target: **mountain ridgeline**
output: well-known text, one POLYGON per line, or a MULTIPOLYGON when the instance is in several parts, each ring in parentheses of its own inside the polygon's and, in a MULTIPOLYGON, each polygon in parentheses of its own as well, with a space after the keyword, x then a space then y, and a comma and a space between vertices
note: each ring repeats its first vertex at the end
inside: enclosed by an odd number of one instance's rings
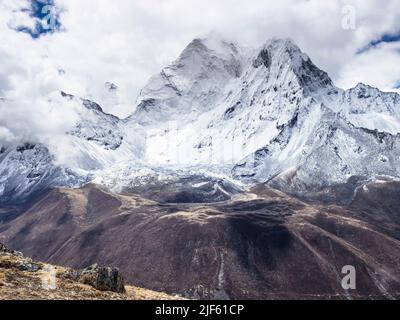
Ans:
POLYGON ((164 168, 192 169, 250 185, 267 182, 281 190, 297 194, 319 193, 352 181, 359 181, 356 185, 380 176, 399 177, 400 96, 394 93, 385 93, 363 84, 346 91, 335 87, 328 74, 320 70, 291 40, 271 39, 259 50, 244 49, 232 43, 213 39, 195 39, 185 49, 176 61, 151 78, 138 97, 136 111, 124 121, 103 112, 102 108, 94 102, 63 93, 64 99, 81 101, 80 121, 65 136, 68 158, 51 142, 25 142, 2 146, 0 156, 0 198, 2 202, 21 202, 40 191, 55 187, 82 186, 91 181, 98 181, 108 187, 121 190, 130 185, 133 180, 144 180, 131 175, 128 180, 125 172, 137 172, 141 167, 165 175, 164 168))

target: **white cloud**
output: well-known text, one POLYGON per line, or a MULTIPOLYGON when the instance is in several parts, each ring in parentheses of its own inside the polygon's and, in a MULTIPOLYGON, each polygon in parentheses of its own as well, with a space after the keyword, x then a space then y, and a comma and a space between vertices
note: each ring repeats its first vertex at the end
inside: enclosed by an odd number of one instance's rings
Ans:
MULTIPOLYGON (((0 142, 4 142, 7 143, 12 142, 15 138, 13 134, 8 128, 0 126, 0 142)), ((2 147, 2 143, 0 143, 0 148, 2 147)))
POLYGON ((120 0, 112 2, 105 0, 56 0, 57 7, 63 9, 60 18, 65 31, 46 35, 34 40, 28 35, 11 29, 21 25, 33 27, 35 21, 19 9, 29 7, 29 0, 0 0, 0 38, 2 42, 0 49, 0 95, 14 102, 0 105, 0 125, 7 129, 13 134, 27 131, 28 136, 37 131, 41 136, 65 129, 57 117, 67 112, 65 119, 72 119, 73 115, 63 109, 62 105, 48 114, 50 106, 47 100, 61 90, 102 101, 105 93, 104 82, 111 81, 119 86, 119 95, 104 106, 105 110, 125 117, 133 110, 136 96, 149 78, 177 56, 184 47, 194 38, 214 31, 246 45, 259 46, 272 36, 293 38, 304 51, 308 53, 317 65, 328 72, 338 85, 348 87, 362 81, 385 89, 389 88, 399 73, 400 57, 393 49, 393 45, 383 45, 362 55, 355 55, 356 50, 386 32, 400 30, 400 11, 397 0, 355 0, 309 1, 289 0, 274 1, 258 0, 249 1, 233 0, 120 0), (343 15, 342 10, 345 5, 354 5, 356 16, 356 30, 345 30, 342 26, 343 15), (60 74, 59 69, 65 70, 65 74, 60 74))
POLYGON ((393 89, 393 85, 400 80, 400 65, 399 61, 400 51, 400 43, 393 43, 387 44, 383 43, 375 48, 371 49, 363 54, 357 56, 343 67, 338 82, 343 87, 352 87, 361 82, 379 88, 384 91, 399 91, 393 89))

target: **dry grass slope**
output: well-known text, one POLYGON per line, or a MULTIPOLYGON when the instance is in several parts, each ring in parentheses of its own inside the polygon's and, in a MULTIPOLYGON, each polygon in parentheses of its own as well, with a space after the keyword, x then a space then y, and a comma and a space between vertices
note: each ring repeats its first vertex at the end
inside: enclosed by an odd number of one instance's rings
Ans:
POLYGON ((131 286, 126 286, 126 293, 122 294, 100 291, 90 286, 82 284, 70 278, 71 269, 34 262, 30 259, 16 253, 0 252, 0 300, 176 300, 182 298, 131 286), (55 281, 56 285, 54 289, 47 285, 51 278, 50 271, 56 275, 55 281))

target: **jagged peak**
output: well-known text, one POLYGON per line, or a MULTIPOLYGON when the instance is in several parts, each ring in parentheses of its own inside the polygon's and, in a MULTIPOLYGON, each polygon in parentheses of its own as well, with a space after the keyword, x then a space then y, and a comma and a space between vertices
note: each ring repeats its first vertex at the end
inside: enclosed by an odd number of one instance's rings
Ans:
POLYGON ((376 88, 366 84, 360 82, 354 87, 347 90, 348 93, 352 95, 356 94, 358 99, 359 98, 361 99, 370 98, 372 93, 373 96, 375 96, 380 93, 380 90, 376 88))
POLYGON ((360 92, 373 91, 377 92, 380 91, 379 89, 370 85, 359 82, 355 87, 348 89, 351 91, 360 92))
POLYGON ((363 92, 368 92, 378 94, 382 94, 391 96, 395 96, 400 97, 399 93, 392 91, 383 91, 376 87, 366 84, 359 82, 355 87, 348 89, 348 91, 360 93, 363 92))
POLYGON ((109 91, 114 91, 118 90, 118 86, 112 82, 107 81, 107 82, 104 83, 105 88, 109 91))
POLYGON ((374 98, 378 96, 382 96, 394 98, 399 97, 398 93, 392 92, 384 92, 375 87, 360 82, 354 87, 347 90, 346 91, 347 94, 352 96, 356 96, 356 98, 361 99, 367 99, 374 98))
POLYGON ((397 92, 393 92, 389 91, 390 92, 382 91, 378 88, 365 83, 359 82, 357 85, 347 90, 349 92, 365 93, 367 92, 379 94, 385 94, 397 96, 400 96, 397 92))
POLYGON ((77 99, 82 102, 82 104, 86 109, 100 113, 100 114, 108 116, 114 119, 120 120, 119 119, 117 116, 105 112, 104 111, 101 106, 97 103, 88 99, 83 98, 79 98, 74 95, 66 93, 67 92, 61 91, 60 92, 61 96, 66 99, 71 100, 77 99))
POLYGON ((231 59, 232 57, 236 57, 240 55, 240 48, 237 44, 232 41, 228 41, 220 36, 212 34, 212 35, 206 37, 198 38, 193 39, 186 47, 181 54, 178 59, 178 61, 185 59, 194 55, 202 55, 206 56, 215 55, 222 58, 227 59, 231 59))
POLYGON ((309 60, 308 56, 302 52, 292 39, 288 38, 271 38, 264 43, 258 51, 260 55, 265 54, 267 51, 270 56, 278 59, 282 62, 289 62, 287 61, 299 63, 303 60, 309 60))
POLYGON ((203 43, 202 39, 198 38, 195 38, 189 43, 183 51, 181 55, 182 56, 183 56, 194 51, 204 51, 209 50, 207 46, 203 43))
POLYGON ((308 55, 301 51, 301 50, 293 40, 289 38, 272 38, 267 41, 259 50, 253 61, 253 65, 256 69, 263 65, 267 68, 273 67, 276 71, 274 72, 279 76, 282 68, 287 67, 292 71, 299 81, 299 84, 308 91, 317 91, 321 89, 326 89, 333 92, 335 88, 332 81, 327 73, 317 67, 311 60, 308 55))
POLYGON ((377 89, 367 84, 365 84, 361 82, 360 82, 352 89, 377 89))
POLYGON ((280 38, 274 37, 269 39, 263 44, 262 48, 269 48, 277 50, 281 49, 285 49, 285 50, 297 52, 301 53, 300 49, 294 41, 290 38, 280 38))

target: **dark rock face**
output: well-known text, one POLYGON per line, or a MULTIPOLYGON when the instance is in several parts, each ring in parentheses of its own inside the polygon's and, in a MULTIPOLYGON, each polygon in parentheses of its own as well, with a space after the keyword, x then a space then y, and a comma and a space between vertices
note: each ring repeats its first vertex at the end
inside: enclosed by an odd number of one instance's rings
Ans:
MULTIPOLYGON (((120 121, 118 117, 104 112, 100 105, 88 99, 79 99, 85 108, 92 113, 96 120, 87 118, 83 118, 76 124, 74 128, 66 133, 89 141, 93 141, 107 150, 115 150, 120 147, 124 139, 122 132, 118 126, 120 121)), ((62 97, 69 100, 78 99, 74 96, 61 91, 62 97)), ((117 87, 113 88, 116 85, 110 84, 110 90, 116 90, 117 87)))
POLYGON ((95 264, 87 268, 86 268, 79 273, 79 281, 85 284, 90 285, 98 290, 103 291, 110 291, 120 293, 124 293, 125 291, 123 278, 121 274, 117 268, 101 267, 95 264))
MULTIPOLYGON (((21 210, 15 219, 0 223, 0 237, 6 239, 7 244, 29 256, 54 264, 81 269, 94 263, 118 267, 128 283, 150 289, 204 299, 387 299, 400 298, 400 251, 399 234, 400 182, 387 182, 360 188, 350 204, 325 203, 294 198, 274 189, 261 185, 243 194, 235 194, 234 199, 216 203, 160 203, 132 194, 118 195, 104 192, 92 184, 82 189, 52 191, 21 210), (342 268, 347 265, 355 266, 357 274, 357 290, 344 290, 341 285, 342 268)), ((85 272, 86 282, 98 287, 121 289, 117 275, 112 270, 93 267, 85 272)))
POLYGON ((253 63, 253 67, 257 68, 263 65, 267 68, 269 68, 271 64, 271 59, 269 51, 267 49, 263 49, 253 63))

